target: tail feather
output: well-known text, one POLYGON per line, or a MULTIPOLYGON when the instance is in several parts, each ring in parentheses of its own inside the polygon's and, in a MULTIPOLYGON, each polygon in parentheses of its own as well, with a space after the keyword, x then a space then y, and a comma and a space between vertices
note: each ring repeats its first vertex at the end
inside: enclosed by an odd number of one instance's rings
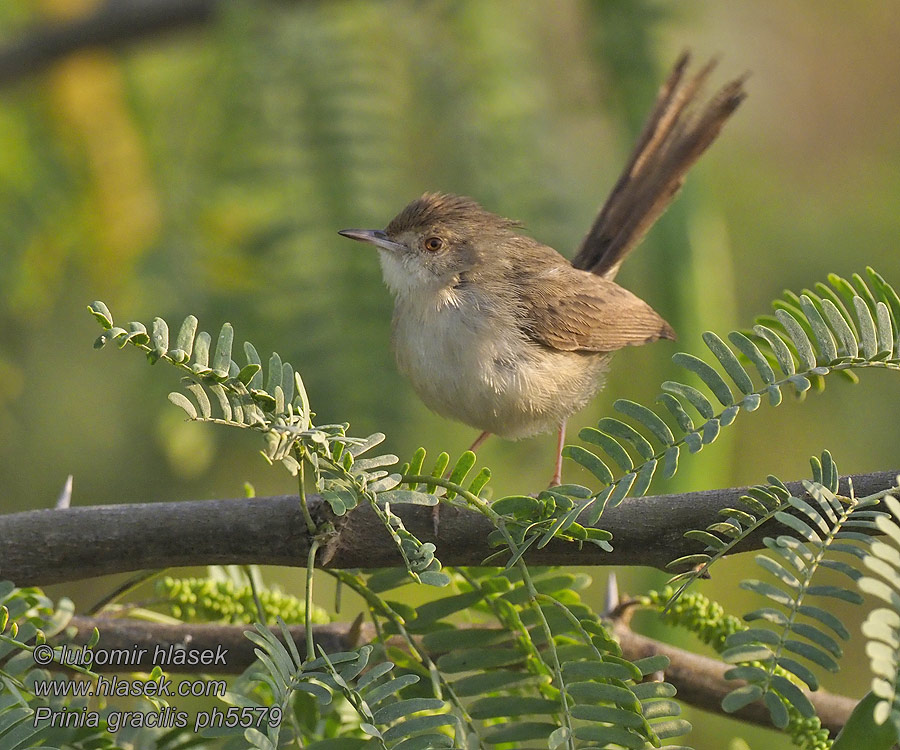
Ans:
POLYGON ((726 84, 698 115, 694 109, 698 95, 717 62, 711 59, 693 78, 683 81, 690 57, 687 51, 680 56, 668 78, 661 88, 654 106, 626 165, 574 259, 572 265, 609 279, 614 278, 622 262, 673 200, 683 183, 686 173, 715 139, 726 121, 747 95, 743 87, 746 76, 726 84))

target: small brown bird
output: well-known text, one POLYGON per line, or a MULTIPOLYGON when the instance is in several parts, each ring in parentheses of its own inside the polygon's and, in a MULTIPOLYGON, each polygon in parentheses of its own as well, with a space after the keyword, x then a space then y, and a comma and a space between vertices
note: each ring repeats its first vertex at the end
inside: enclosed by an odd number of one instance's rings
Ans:
POLYGON ((709 63, 691 81, 682 81, 688 58, 685 53, 666 82, 628 164, 572 263, 553 249, 519 233, 517 224, 485 210, 470 198, 428 193, 408 204, 383 230, 342 230, 341 235, 372 244, 378 249, 384 280, 395 299, 392 339, 398 365, 429 409, 484 431, 471 447, 474 451, 490 433, 514 440, 559 428, 559 436, 555 470, 551 484, 559 484, 566 418, 586 405, 599 389, 613 350, 675 337, 673 330, 648 304, 612 281, 623 260, 675 196, 688 169, 711 143, 726 120, 744 97, 742 78, 725 86, 698 116, 688 109, 715 64, 709 63))

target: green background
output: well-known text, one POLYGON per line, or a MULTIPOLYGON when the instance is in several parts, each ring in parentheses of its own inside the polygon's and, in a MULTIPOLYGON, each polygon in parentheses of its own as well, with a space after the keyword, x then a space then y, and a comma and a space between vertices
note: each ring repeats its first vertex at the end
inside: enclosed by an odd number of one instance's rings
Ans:
MULTIPOLYGON (((93 351, 97 328, 84 305, 102 298, 120 321, 164 316, 174 327, 190 312, 211 332, 227 320, 264 354, 275 349, 302 372, 319 422, 350 421, 352 434, 387 433, 386 450, 408 457, 417 446, 460 454, 475 432, 430 414, 395 370, 388 342, 391 306, 374 253, 335 234, 344 227, 382 227, 406 202, 429 189, 472 195, 490 210, 522 221, 533 236, 571 256, 607 193, 670 65, 685 47, 700 61, 720 54, 716 85, 749 71, 749 97, 618 279, 672 322, 681 339, 617 354, 606 389, 570 423, 569 434, 609 413, 616 397, 652 404, 663 379, 683 377, 669 361, 676 348, 703 354, 700 333, 746 326, 786 287, 800 291, 835 271, 846 276, 870 264, 900 285, 896 238, 900 224, 900 8, 896 3, 753 2, 406 2, 222 2, 211 22, 110 50, 80 51, 42 74, 0 87, 0 512, 52 506, 68 474, 74 474, 73 505, 232 497, 250 480, 259 495, 293 492, 292 478, 261 461, 255 436, 185 423, 164 396, 178 385, 175 372, 149 368, 134 352, 93 351)), ((744 415, 701 455, 684 459, 676 481, 650 491, 683 491, 808 476, 807 457, 829 447, 844 472, 898 468, 898 383, 889 373, 872 372, 857 387, 832 379, 823 395, 744 415)), ((494 471, 495 493, 534 491, 552 472, 553 435, 514 443, 491 439, 478 455, 494 471)), ((29 24, 87 11, 90 2, 0 0, 0 45, 18 38, 29 24)), ((787 746, 782 738, 695 714, 694 748, 718 748, 735 733, 768 748, 787 746)), ((749 570, 747 558, 724 564, 706 590, 738 614, 754 606, 732 584, 749 570)), ((861 696, 868 678, 859 638, 844 661, 839 690, 861 696)), ((114 582, 106 579, 59 588, 87 607, 114 582)), ((619 583, 632 592, 664 580, 660 574, 623 570, 619 583)), ((302 590, 299 573, 281 569, 269 573, 291 591, 302 590)), ((567 481, 591 482, 577 466, 568 465, 567 481)), ((598 607, 604 570, 595 571, 598 607)))

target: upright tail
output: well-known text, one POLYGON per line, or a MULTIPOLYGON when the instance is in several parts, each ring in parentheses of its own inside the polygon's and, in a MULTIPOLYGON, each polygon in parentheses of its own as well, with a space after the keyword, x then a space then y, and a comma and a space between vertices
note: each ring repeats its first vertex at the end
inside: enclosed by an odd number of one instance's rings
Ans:
POLYGON ((681 55, 668 79, 661 88, 654 107, 634 148, 627 165, 611 192, 573 261, 574 266, 609 279, 614 278, 622 262, 673 200, 683 183, 686 173, 715 139, 726 121, 746 96, 743 86, 746 76, 728 83, 698 112, 696 102, 703 85, 716 65, 716 60, 709 61, 693 78, 685 81, 684 75, 691 56, 686 52, 681 55))

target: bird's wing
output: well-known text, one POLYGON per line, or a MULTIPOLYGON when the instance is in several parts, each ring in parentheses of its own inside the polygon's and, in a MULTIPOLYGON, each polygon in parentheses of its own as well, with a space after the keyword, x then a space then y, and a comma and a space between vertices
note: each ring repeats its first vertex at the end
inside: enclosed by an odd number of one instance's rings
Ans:
POLYGON ((520 328, 535 341, 552 348, 565 351, 609 352, 631 345, 640 345, 664 338, 674 340, 675 335, 672 327, 645 302, 627 290, 604 278, 569 267, 553 269, 528 281, 521 286, 520 328))

